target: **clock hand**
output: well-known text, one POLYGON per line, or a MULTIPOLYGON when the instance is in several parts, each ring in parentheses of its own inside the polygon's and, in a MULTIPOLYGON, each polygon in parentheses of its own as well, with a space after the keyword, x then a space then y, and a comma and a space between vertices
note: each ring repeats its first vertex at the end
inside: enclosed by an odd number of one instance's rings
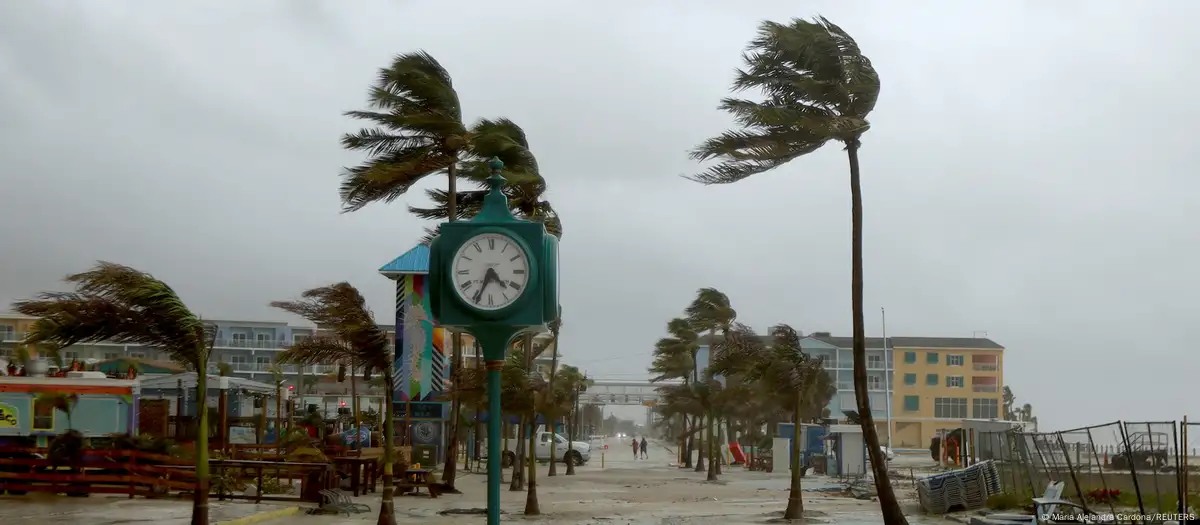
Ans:
POLYGON ((477 304, 481 301, 482 295, 491 280, 491 273, 485 274, 485 275, 479 290, 475 293, 473 297, 473 301, 477 304))

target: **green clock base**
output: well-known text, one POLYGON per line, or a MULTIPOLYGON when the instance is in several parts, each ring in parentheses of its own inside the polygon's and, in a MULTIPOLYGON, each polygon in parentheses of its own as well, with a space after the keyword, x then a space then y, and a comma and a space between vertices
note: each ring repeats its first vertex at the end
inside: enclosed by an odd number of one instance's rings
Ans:
POLYGON ((497 157, 488 162, 492 173, 488 180, 490 189, 478 214, 470 220, 448 222, 439 225, 439 234, 430 244, 429 280, 430 286, 430 311, 435 321, 443 327, 464 329, 472 334, 481 347, 486 361, 489 416, 488 429, 488 453, 487 524, 500 525, 500 497, 502 448, 501 372, 509 345, 515 336, 529 330, 542 331, 558 316, 558 239, 548 233, 542 223, 517 219, 510 210, 502 188, 505 180, 500 173, 504 165, 497 157))
POLYGON ((488 525, 500 525, 500 501, 502 478, 502 455, 501 372, 504 365, 506 350, 511 342, 523 329, 507 325, 485 324, 468 327, 468 330, 480 345, 483 352, 487 374, 488 421, 487 432, 487 521, 488 525))

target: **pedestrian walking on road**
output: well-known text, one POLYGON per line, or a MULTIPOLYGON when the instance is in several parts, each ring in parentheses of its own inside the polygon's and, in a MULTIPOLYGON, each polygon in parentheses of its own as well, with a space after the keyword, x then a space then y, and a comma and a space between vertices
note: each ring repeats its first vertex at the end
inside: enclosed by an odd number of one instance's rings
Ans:
POLYGON ((648 459, 647 448, 647 442, 644 436, 643 436, 640 442, 640 450, 642 459, 648 459))
POLYGON ((639 442, 635 436, 632 441, 632 447, 635 460, 639 459, 639 442))

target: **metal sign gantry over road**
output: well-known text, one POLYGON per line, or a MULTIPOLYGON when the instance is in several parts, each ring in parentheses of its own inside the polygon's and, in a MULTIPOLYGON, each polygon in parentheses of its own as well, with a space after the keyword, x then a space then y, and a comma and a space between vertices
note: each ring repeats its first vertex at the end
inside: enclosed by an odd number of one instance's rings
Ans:
POLYGON ((680 384, 680 381, 664 381, 656 383, 651 383, 647 381, 622 381, 598 379, 593 382, 580 398, 580 403, 596 405, 627 405, 656 406, 660 400, 661 396, 657 390, 661 386, 680 384))

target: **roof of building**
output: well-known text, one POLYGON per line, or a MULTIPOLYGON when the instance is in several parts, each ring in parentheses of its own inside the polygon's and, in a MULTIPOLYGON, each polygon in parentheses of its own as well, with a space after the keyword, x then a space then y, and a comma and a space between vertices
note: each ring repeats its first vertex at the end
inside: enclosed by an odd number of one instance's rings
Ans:
POLYGON ((388 276, 408 274, 424 274, 428 273, 428 269, 430 256, 430 250, 428 246, 423 244, 419 244, 393 260, 379 269, 380 273, 388 276))
MULTIPOLYGON (((987 338, 922 337, 889 337, 887 347, 894 348, 931 348, 960 349, 1003 350, 1003 346, 987 338)), ((815 332, 802 337, 804 339, 813 339, 840 348, 853 348, 853 337, 833 336, 823 332, 815 332)), ((867 337, 865 347, 878 349, 885 348, 883 337, 867 337)), ((770 335, 764 335, 759 337, 764 344, 769 344, 774 340, 770 335)), ((699 342, 706 345, 710 339, 707 335, 701 337, 699 342)))

